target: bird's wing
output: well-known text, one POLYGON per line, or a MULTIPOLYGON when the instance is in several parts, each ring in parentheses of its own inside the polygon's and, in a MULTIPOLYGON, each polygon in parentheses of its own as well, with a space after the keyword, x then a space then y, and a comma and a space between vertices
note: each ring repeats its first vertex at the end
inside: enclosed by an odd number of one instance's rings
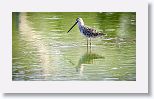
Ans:
POLYGON ((83 30, 85 30, 91 34, 95 36, 100 35, 107 35, 105 33, 98 31, 97 30, 87 26, 83 27, 86 28, 83 30))

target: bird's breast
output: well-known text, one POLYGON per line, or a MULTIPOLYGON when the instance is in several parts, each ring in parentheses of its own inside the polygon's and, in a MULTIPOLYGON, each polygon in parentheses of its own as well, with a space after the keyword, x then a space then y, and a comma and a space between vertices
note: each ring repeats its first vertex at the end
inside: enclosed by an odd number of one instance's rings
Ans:
POLYGON ((83 26, 79 26, 80 33, 83 33, 84 29, 83 30, 83 26))

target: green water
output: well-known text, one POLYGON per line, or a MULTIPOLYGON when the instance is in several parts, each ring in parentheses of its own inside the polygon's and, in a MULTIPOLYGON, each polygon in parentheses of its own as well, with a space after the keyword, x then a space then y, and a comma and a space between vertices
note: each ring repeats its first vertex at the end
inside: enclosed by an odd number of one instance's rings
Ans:
POLYGON ((136 13, 130 12, 126 12, 120 13, 116 12, 112 13, 85 12, 68 12, 58 13, 54 12, 50 13, 38 13, 34 12, 28 13, 17 13, 13 12, 12 15, 12 80, 15 81, 78 81, 136 81, 136 13), (99 31, 102 31, 108 35, 101 38, 93 38, 91 41, 91 46, 87 46, 87 40, 84 36, 80 34, 78 27, 76 25, 68 34, 67 32, 74 23, 77 17, 82 17, 86 25, 96 29, 99 31))

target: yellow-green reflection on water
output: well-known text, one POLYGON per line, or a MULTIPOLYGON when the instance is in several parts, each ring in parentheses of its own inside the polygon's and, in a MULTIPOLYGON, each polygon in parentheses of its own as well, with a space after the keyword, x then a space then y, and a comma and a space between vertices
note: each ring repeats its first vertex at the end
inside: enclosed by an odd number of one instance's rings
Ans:
POLYGON ((93 12, 58 12, 46 13, 42 12, 20 13, 13 12, 12 17, 13 22, 12 27, 13 28, 12 33, 12 65, 12 79, 16 81, 21 81, 25 80, 34 81, 53 81, 57 80, 64 81, 76 80, 78 81, 82 80, 103 81, 136 81, 136 18, 136 13, 130 12, 113 12, 115 13, 107 12, 103 13, 93 12), (96 38, 92 39, 92 43, 91 47, 87 47, 86 42, 86 38, 80 34, 77 25, 68 34, 67 32, 77 17, 82 17, 85 23, 85 24, 98 30, 103 31, 108 35, 102 38, 96 38))

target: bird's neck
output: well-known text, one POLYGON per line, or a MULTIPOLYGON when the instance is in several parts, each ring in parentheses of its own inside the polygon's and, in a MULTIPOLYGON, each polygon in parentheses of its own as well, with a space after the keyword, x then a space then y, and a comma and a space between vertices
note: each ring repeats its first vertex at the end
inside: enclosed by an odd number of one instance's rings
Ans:
POLYGON ((78 22, 78 25, 79 27, 84 26, 84 22, 83 21, 79 21, 81 22, 78 22))

